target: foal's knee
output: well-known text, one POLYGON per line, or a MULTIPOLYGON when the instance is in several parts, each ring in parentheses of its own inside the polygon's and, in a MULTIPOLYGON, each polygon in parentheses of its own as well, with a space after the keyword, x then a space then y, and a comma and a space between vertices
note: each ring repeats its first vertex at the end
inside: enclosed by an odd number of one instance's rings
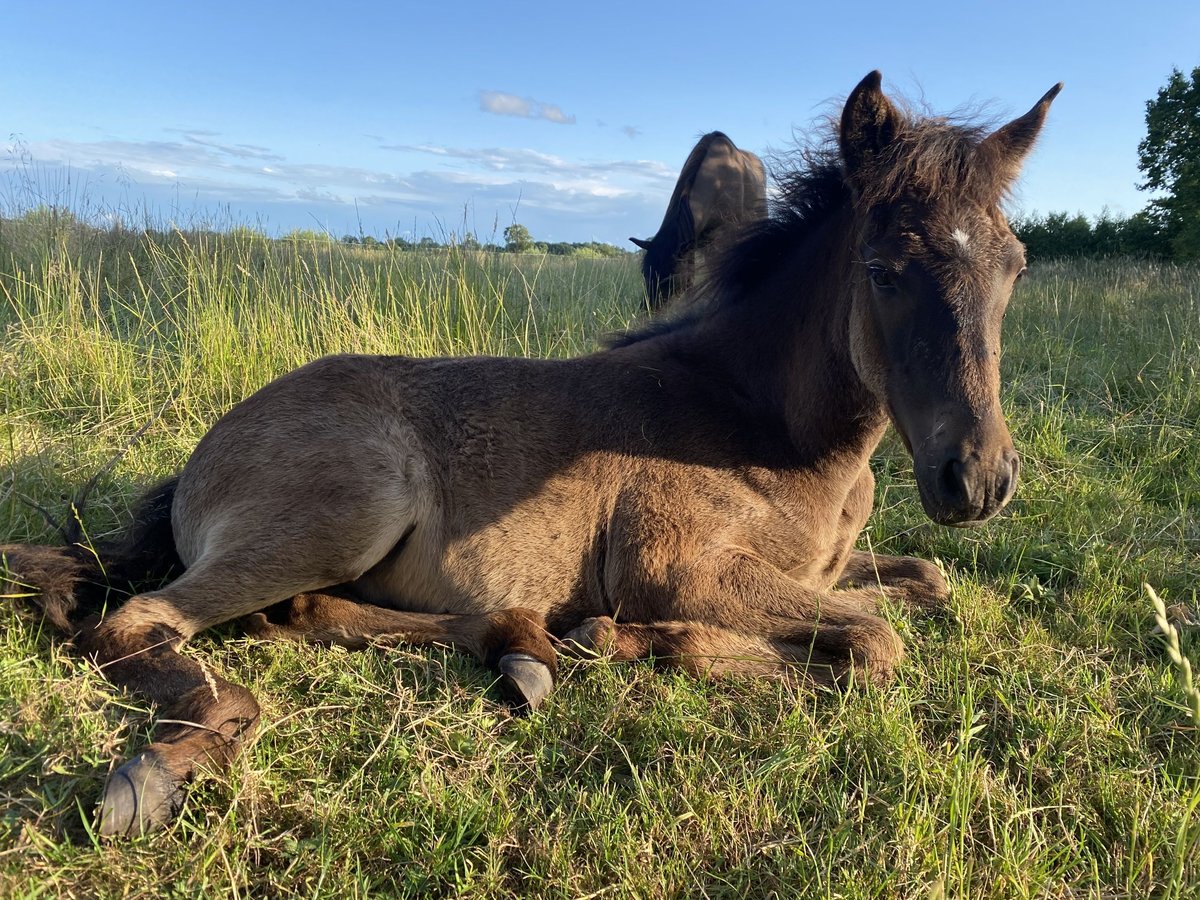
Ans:
POLYGON ((941 570, 931 562, 913 557, 896 557, 887 560, 886 567, 881 569, 883 593, 912 610, 928 613, 939 613, 948 607, 951 595, 949 585, 941 570))

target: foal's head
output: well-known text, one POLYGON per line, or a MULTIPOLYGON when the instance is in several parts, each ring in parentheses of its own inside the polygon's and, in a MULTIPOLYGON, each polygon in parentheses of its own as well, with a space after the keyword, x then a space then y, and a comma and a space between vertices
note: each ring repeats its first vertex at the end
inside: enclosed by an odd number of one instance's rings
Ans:
POLYGON ((999 402, 1000 325, 1015 281, 1024 272, 1024 251, 998 207, 1037 136, 1051 102, 1062 86, 1055 86, 1027 113, 988 135, 938 119, 913 119, 899 111, 881 91, 878 71, 865 78, 848 98, 840 123, 840 152, 854 204, 856 273, 850 325, 852 359, 861 379, 884 403, 912 456, 922 502, 931 519, 946 525, 977 525, 1001 510, 1015 491, 1019 464, 999 402))

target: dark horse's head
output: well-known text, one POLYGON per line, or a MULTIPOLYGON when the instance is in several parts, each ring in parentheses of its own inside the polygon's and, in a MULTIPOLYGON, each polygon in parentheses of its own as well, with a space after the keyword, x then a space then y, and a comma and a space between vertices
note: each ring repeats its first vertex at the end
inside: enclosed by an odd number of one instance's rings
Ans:
POLYGON ((855 275, 850 320, 850 353, 861 381, 883 402, 912 457, 922 502, 931 519, 946 525, 967 526, 982 523, 1005 506, 1015 489, 1020 465, 999 402, 1001 323, 1015 281, 1024 272, 1024 249, 1009 228, 999 206, 1042 127, 1048 108, 1062 84, 1051 89, 1029 112, 988 135, 935 119, 913 119, 904 114, 880 91, 881 74, 873 72, 849 96, 841 118, 839 142, 845 177, 853 198, 855 275))
POLYGON ((662 232, 669 229, 665 223, 660 232, 650 239, 642 239, 631 237, 630 241, 643 250, 642 271, 648 294, 648 305, 651 310, 658 308, 675 292, 675 282, 680 252, 680 240, 670 236, 664 236, 662 232))

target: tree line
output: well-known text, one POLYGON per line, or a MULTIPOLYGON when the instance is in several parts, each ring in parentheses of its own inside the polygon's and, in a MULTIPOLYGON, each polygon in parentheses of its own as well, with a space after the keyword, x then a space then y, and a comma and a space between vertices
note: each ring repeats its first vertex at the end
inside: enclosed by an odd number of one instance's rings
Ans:
POLYGON ((1017 237, 1025 246, 1028 259, 1070 258, 1123 256, 1146 259, 1170 259, 1175 257, 1169 234, 1159 223, 1144 211, 1129 217, 1118 217, 1105 212, 1091 219, 1080 213, 1073 215, 1063 212, 1012 217, 1010 226, 1017 237))
MULTIPOLYGON (((515 223, 504 230, 505 244, 482 242, 473 234, 452 235, 443 243, 429 236, 412 241, 400 237, 381 239, 368 235, 346 235, 341 240, 343 244, 370 247, 390 247, 400 251, 415 250, 427 251, 444 250, 454 247, 461 249, 488 252, 529 253, 597 258, 626 256, 628 251, 614 245, 597 241, 581 242, 553 242, 535 241, 526 226, 515 223)), ((315 231, 303 230, 290 233, 283 238, 292 241, 331 240, 325 235, 315 231)))
POLYGON ((590 258, 624 257, 631 253, 620 247, 602 242, 550 242, 534 241, 525 226, 515 225, 505 230, 505 245, 481 242, 473 233, 452 233, 440 241, 428 235, 414 241, 403 237, 377 237, 364 234, 337 237, 331 232, 313 229, 296 229, 274 237, 254 227, 239 225, 224 228, 206 226, 179 228, 173 226, 131 225, 119 216, 110 216, 101 224, 93 224, 64 207, 40 205, 14 215, 0 214, 0 253, 14 250, 19 244, 28 247, 37 244, 73 244, 145 239, 162 243, 180 236, 195 238, 205 236, 264 246, 274 243, 286 245, 346 246, 403 251, 447 251, 451 249, 501 253, 532 253, 590 258))

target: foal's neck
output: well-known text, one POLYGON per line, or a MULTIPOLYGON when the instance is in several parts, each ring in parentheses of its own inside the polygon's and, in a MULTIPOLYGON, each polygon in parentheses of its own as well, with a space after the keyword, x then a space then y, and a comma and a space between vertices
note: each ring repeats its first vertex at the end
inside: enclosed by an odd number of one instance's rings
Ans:
POLYGON ((845 466, 857 473, 875 448, 888 424, 883 404, 864 386, 852 362, 849 327, 853 293, 862 277, 853 267, 851 214, 847 208, 832 210, 789 248, 786 258, 737 304, 723 305, 707 326, 710 336, 717 336, 730 373, 740 381, 748 396, 759 396, 768 407, 767 414, 780 417, 799 459, 808 466, 845 466))

